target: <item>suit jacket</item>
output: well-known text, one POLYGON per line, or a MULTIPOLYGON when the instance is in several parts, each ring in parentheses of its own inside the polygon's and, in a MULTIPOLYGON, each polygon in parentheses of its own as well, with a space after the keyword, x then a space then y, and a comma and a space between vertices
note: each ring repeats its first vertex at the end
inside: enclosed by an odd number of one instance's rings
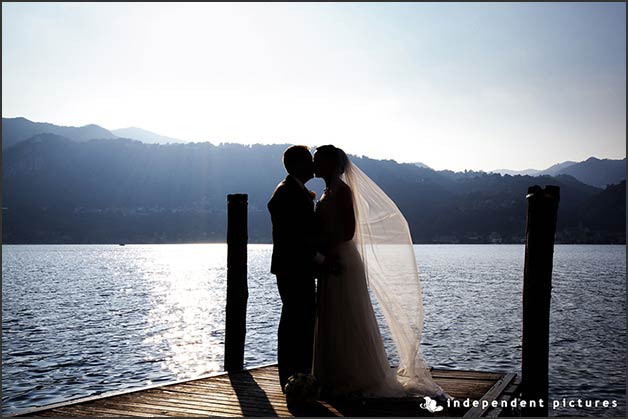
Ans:
POLYGON ((277 186, 268 204, 268 209, 271 215, 272 227, 273 249, 271 267, 271 273, 278 275, 294 274, 301 275, 311 275, 314 268, 314 259, 316 252, 316 233, 314 207, 313 199, 306 190, 299 185, 292 176, 288 176, 277 186))

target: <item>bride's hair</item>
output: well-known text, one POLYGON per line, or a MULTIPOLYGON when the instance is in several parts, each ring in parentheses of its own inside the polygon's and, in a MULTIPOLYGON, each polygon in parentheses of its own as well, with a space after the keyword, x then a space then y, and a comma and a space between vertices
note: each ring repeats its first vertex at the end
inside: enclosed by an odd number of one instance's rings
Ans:
POLYGON ((339 174, 343 174, 345 171, 349 162, 348 156, 343 150, 332 145, 324 145, 316 148, 316 152, 320 155, 333 161, 335 164, 339 173, 339 174))

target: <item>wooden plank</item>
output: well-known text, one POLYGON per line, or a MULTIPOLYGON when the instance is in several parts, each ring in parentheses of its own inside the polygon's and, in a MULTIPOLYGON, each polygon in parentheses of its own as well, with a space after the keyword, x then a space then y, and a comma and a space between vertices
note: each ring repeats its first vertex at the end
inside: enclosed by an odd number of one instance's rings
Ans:
POLYGON ((263 410, 267 416, 276 413, 283 413, 285 414, 289 412, 285 401, 278 402, 271 400, 262 400, 249 398, 247 399, 229 398, 218 396, 208 399, 195 399, 185 398, 187 399, 179 398, 182 403, 194 404, 199 402, 206 406, 211 405, 216 407, 221 406, 239 406, 242 411, 263 410))
POLYGON ((470 408, 464 416, 465 417, 479 417, 483 416, 490 406, 482 407, 481 403, 486 400, 490 402, 496 399, 505 389, 511 382, 515 378, 516 374, 514 373, 509 373, 497 381, 490 389, 480 400, 480 406, 470 408))
POLYGON ((140 398, 138 398, 132 401, 116 401, 114 405, 127 408, 130 412, 137 412, 152 413, 171 416, 192 416, 192 417, 201 415, 204 416, 210 415, 215 412, 215 410, 203 408, 205 409, 190 408, 186 406, 179 406, 160 403, 157 405, 147 402, 140 398))
POLYGON ((239 406, 239 410, 244 411, 260 411, 266 416, 272 416, 276 415, 276 408, 269 401, 255 400, 246 400, 235 398, 226 398, 217 397, 197 399, 199 398, 182 397, 179 393, 175 397, 160 395, 141 395, 133 402, 153 403, 163 408, 166 406, 181 407, 203 410, 211 406, 212 409, 227 409, 235 406, 239 406))
POLYGON ((131 415, 134 416, 139 416, 148 417, 155 416, 148 413, 136 412, 130 412, 127 410, 121 410, 117 409, 100 407, 98 408, 91 408, 81 405, 76 406, 69 406, 57 408, 50 411, 54 416, 112 416, 127 417, 131 415))
POLYGON ((270 397, 263 392, 249 392, 245 394, 237 394, 234 392, 219 392, 197 391, 198 387, 186 384, 182 384, 175 387, 149 390, 141 393, 127 396, 119 396, 127 399, 134 400, 137 398, 149 398, 157 400, 179 400, 201 403, 208 403, 215 399, 228 401, 230 403, 254 403, 258 404, 265 403, 269 405, 274 401, 280 401, 282 405, 286 403, 284 397, 270 397))
POLYGON ((445 382, 437 382, 443 389, 446 392, 452 397, 456 399, 463 399, 467 398, 472 399, 479 399, 491 388, 495 381, 492 382, 488 381, 479 383, 469 382, 465 380, 464 382, 458 382, 449 380, 445 382))
POLYGON ((227 396, 231 398, 240 398, 251 397, 255 399, 285 401, 285 396, 279 392, 275 393, 256 390, 247 390, 241 389, 235 392, 220 387, 215 389, 197 386, 186 386, 184 387, 177 387, 177 389, 191 393, 195 393, 201 395, 205 394, 210 396, 217 395, 227 396))
MULTIPOLYGON (((89 410, 115 410, 123 412, 127 416, 149 416, 162 415, 173 416, 171 415, 183 416, 187 413, 199 415, 199 412, 186 412, 187 405, 179 406, 179 410, 176 406, 171 406, 166 403, 153 403, 153 400, 146 403, 146 399, 141 397, 129 400, 124 398, 124 396, 120 396, 109 399, 105 399, 78 405, 79 408, 89 410)), ((58 409, 71 409, 76 406, 67 406, 58 409)), ((204 409, 202 413, 206 415, 212 411, 204 409)), ((222 409, 214 409, 218 412, 222 409)))
POLYGON ((157 407, 166 410, 170 408, 188 408, 194 410, 207 410, 211 411, 224 409, 228 410, 240 405, 236 400, 229 400, 220 404, 220 399, 214 398, 204 398, 200 404, 198 400, 191 400, 181 397, 172 397, 160 395, 152 395, 143 393, 128 399, 122 400, 118 399, 114 402, 126 405, 145 405, 157 407))
POLYGON ((156 403, 149 399, 139 399, 132 402, 119 405, 125 407, 134 412, 155 413, 159 412, 169 416, 212 416, 228 414, 242 416, 243 412, 237 403, 226 405, 218 405, 214 403, 206 403, 203 407, 194 406, 184 403, 171 403, 161 400, 156 403))
POLYGON ((266 391, 262 390, 241 388, 233 391, 224 387, 213 387, 201 385, 187 385, 181 388, 190 391, 194 391, 200 394, 223 394, 225 395, 242 397, 249 396, 262 396, 266 398, 271 398, 283 400, 285 398, 284 394, 279 391, 266 391))
POLYGON ((284 395, 278 385, 277 387, 270 386, 263 388, 255 384, 254 384, 223 382, 214 381, 212 382, 186 383, 181 385, 182 388, 197 388, 200 392, 223 391, 235 394, 239 391, 245 392, 250 391, 264 392, 268 394, 284 395))
POLYGON ((475 380, 473 379, 488 380, 497 380, 507 373, 503 372, 472 371, 451 370, 439 369, 432 369, 431 372, 432 378, 447 378, 468 379, 475 380))
POLYGON ((235 395, 217 393, 209 394, 200 394, 196 392, 192 392, 187 389, 175 388, 177 389, 166 390, 162 390, 161 394, 165 397, 170 397, 180 399, 196 400, 202 402, 215 398, 219 400, 239 401, 243 402, 252 401, 258 403, 258 400, 266 400, 269 402, 285 404, 285 399, 277 397, 267 397, 263 395, 254 394, 243 397, 235 395))
POLYGON ((501 377, 491 380, 482 380, 478 379, 474 380, 468 379, 444 378, 438 378, 434 380, 437 383, 447 385, 455 385, 461 387, 473 387, 484 386, 488 385, 489 387, 504 376, 499 376, 501 377))

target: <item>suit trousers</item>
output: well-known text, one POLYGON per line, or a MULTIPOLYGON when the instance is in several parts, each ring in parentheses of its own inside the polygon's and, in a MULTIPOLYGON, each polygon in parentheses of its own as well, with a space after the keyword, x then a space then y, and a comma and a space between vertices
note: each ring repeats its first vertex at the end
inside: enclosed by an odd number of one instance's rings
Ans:
POLYGON ((315 316, 316 312, 315 305, 315 282, 314 275, 310 273, 295 273, 293 274, 277 274, 277 281, 278 287, 282 303, 282 309, 278 332, 278 348, 277 353, 280 384, 283 389, 289 377, 296 373, 310 374, 312 370, 315 316))

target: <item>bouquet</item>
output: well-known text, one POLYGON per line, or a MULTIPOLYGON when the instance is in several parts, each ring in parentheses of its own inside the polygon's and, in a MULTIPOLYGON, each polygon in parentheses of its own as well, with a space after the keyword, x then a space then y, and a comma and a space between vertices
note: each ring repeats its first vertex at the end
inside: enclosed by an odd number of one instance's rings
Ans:
POLYGON ((288 380, 284 388, 288 404, 297 404, 312 403, 316 401, 320 396, 321 387, 317 379, 312 374, 296 373, 288 378, 288 380))

